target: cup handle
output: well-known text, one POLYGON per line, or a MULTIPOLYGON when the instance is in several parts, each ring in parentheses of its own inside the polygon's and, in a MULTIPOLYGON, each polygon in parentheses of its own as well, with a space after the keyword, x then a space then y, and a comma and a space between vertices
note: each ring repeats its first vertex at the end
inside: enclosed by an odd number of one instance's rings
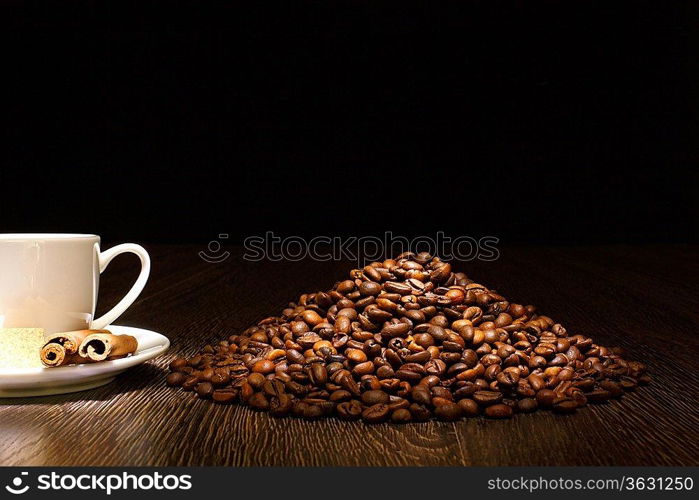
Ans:
POLYGON ((129 252, 137 255, 141 262, 141 271, 137 279, 132 287, 129 291, 111 310, 100 317, 92 321, 91 329, 103 329, 117 319, 136 299, 144 288, 150 273, 150 259, 149 255, 145 249, 139 245, 131 243, 126 243, 118 245, 98 254, 99 270, 100 274, 104 271, 113 258, 120 254, 129 252))

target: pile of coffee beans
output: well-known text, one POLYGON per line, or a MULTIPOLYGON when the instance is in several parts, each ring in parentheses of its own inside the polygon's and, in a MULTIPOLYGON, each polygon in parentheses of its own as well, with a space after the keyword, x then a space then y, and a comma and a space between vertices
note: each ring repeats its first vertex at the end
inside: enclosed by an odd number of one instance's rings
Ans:
POLYGON ((450 264, 426 253, 408 253, 349 272, 349 278, 335 284, 331 291, 304 294, 277 316, 265 318, 256 325, 215 345, 207 345, 195 357, 174 359, 166 383, 220 404, 242 403, 277 417, 295 416, 310 419, 329 417, 375 423, 390 421, 396 423, 418 422, 436 418, 447 422, 480 415, 498 419, 542 409, 564 414, 573 412, 589 403, 603 403, 649 381, 642 363, 624 360, 619 349, 600 346, 582 334, 569 334, 564 326, 537 312, 535 306, 515 304, 459 272, 453 272, 450 264))

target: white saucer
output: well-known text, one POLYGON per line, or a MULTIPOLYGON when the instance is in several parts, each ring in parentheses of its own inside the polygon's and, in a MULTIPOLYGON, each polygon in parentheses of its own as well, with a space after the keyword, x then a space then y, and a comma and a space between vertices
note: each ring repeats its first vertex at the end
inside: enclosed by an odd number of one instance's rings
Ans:
POLYGON ((131 367, 138 365, 159 355, 166 351, 170 344, 169 340, 164 336, 156 332, 138 328, 114 325, 110 325, 106 328, 115 334, 128 334, 136 337, 138 344, 138 350, 134 355, 120 359, 95 363, 52 368, 10 369, 0 369, 0 398, 25 397, 61 394, 75 392, 95 388, 113 381, 116 376, 131 367))

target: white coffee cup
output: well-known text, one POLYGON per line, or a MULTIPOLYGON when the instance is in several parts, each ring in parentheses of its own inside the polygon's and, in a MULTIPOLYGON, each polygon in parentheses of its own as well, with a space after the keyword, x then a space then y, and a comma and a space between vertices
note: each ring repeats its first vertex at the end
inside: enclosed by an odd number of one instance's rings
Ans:
POLYGON ((118 318, 135 300, 144 288, 150 272, 150 258, 145 249, 138 245, 129 243, 118 245, 103 252, 100 249, 100 236, 87 234, 0 234, 0 328, 15 328, 22 327, 43 328, 49 333, 89 328, 102 329, 118 318), (99 318, 94 318, 98 294, 100 274, 114 257, 125 252, 135 253, 141 260, 141 271, 134 285, 115 307, 99 318))

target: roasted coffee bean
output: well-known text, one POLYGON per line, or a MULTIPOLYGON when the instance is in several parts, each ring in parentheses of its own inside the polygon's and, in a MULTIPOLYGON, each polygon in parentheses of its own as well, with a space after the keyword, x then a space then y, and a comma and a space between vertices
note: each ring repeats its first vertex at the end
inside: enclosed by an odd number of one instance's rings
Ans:
POLYGON ((339 403, 336 408, 338 418, 345 420, 356 420, 360 418, 362 414, 363 408, 361 404, 356 400, 352 400, 339 403))
POLYGON ((447 339, 447 333, 446 328, 448 324, 447 319, 443 316, 435 316, 431 321, 432 325, 427 329, 427 333, 437 342, 442 342, 447 339))
POLYGON ((449 400, 453 400, 452 392, 446 387, 440 386, 436 386, 431 389, 431 393, 433 397, 438 397, 449 400))
POLYGON ((378 283, 370 281, 365 281, 359 286, 359 290, 361 294, 370 296, 374 296, 379 294, 382 290, 382 286, 378 283))
POLYGON ((557 413, 572 413, 578 408, 578 404, 575 400, 568 398, 562 398, 554 401, 553 406, 553 411, 557 413))
POLYGON ((461 410, 462 415, 466 417, 473 417, 479 415, 480 411, 479 405, 472 399, 462 399, 457 402, 461 410))
POLYGON ((572 387, 566 392, 566 396, 569 397, 575 401, 578 407, 585 406, 587 403, 587 399, 583 392, 579 389, 574 387, 572 387))
POLYGON ((563 366, 568 364, 569 360, 566 355, 558 353, 549 362, 549 366, 563 366))
POLYGON ((609 380, 604 380, 599 383, 600 388, 610 393, 612 397, 619 397, 623 395, 624 391, 621 385, 613 381, 609 380))
POLYGON ((497 381, 499 385, 505 387, 509 388, 514 386, 518 384, 519 379, 519 375, 516 371, 507 370, 502 372, 497 375, 497 381))
POLYGON ((305 310, 301 315, 301 319, 306 323, 312 327, 322 322, 323 318, 316 312, 312 310, 305 310))
POLYGON ((387 347, 392 350, 399 354, 403 358, 406 352, 405 349, 407 348, 406 343, 404 339, 398 337, 394 337, 389 340, 388 341, 387 347))
POLYGON ((284 383, 277 379, 271 380, 266 380, 263 385, 262 389, 267 396, 274 397, 278 397, 280 395, 285 393, 285 388, 284 383))
POLYGON ((226 388, 224 389, 218 389, 213 391, 212 398, 215 402, 222 404, 233 404, 238 397, 238 391, 232 388, 226 388))
POLYGON ((382 336, 389 338, 392 338, 405 335, 410 329, 410 324, 406 323, 399 322, 390 324, 384 327, 381 331, 382 336))
POLYGON ((197 355, 187 360, 187 364, 192 367, 196 367, 201 364, 204 359, 201 355, 197 355))
POLYGON ((194 373, 195 369, 190 366, 185 366, 178 370, 180 373, 184 373, 186 375, 191 375, 194 373))
POLYGON ((454 421, 458 420, 461 416, 461 409, 459 405, 445 400, 446 402, 444 404, 436 405, 434 410, 435 415, 439 420, 448 421, 454 421))
POLYGON ((374 373, 375 367, 374 363, 370 361, 365 361, 367 362, 360 363, 354 366, 352 373, 357 376, 360 377, 374 373))
POLYGON ((282 393, 270 399, 269 408, 270 414, 275 417, 283 417, 289 414, 291 410, 292 405, 292 401, 290 396, 286 394, 282 393))
POLYGON ((355 282, 351 280, 346 280, 339 283, 336 288, 337 292, 341 294, 345 294, 350 292, 354 290, 355 286, 355 282))
POLYGON ((612 394, 608 391, 603 389, 598 389, 585 393, 585 397, 589 403, 597 404, 605 402, 612 398, 612 394))
POLYGON ((319 407, 322 412, 322 416, 330 416, 335 412, 336 404, 329 401, 323 400, 313 404, 319 407))
POLYGON ((307 404, 303 410, 303 418, 310 420, 315 420, 320 418, 324 416, 325 412, 321 406, 312 404, 307 404))
POLYGON ((250 384, 244 381, 239 387, 239 399, 243 402, 248 402, 252 396, 254 392, 254 390, 250 384))
POLYGON ((428 333, 421 333, 414 335, 414 340, 417 345, 425 349, 434 345, 435 345, 435 340, 433 336, 428 333))
POLYGON ((330 394, 329 399, 331 401, 337 403, 350 400, 352 398, 352 394, 345 390, 339 389, 330 394))
POLYGON ((274 369, 274 363, 270 360, 260 360, 255 363, 252 368, 252 371, 256 373, 266 374, 271 373, 274 369))
POLYGON ((447 404, 452 404, 452 400, 438 396, 436 396, 432 398, 432 404, 434 407, 441 406, 447 404))
MULTIPOLYGON (((431 355, 429 351, 422 351, 416 353, 405 356, 405 361, 409 363, 415 363, 419 364, 430 363, 431 355)), ((425 366, 427 373, 430 373, 429 368, 425 366)), ((438 359, 434 361, 439 361, 438 359)))
MULTIPOLYGON (((230 381, 230 377, 228 373, 220 371, 218 372, 215 371, 210 380, 213 385, 217 387, 222 387, 227 385, 230 381)), ((221 370, 220 368, 216 370, 221 370)))
POLYGON ((430 278, 432 282, 439 283, 444 282, 448 279, 451 274, 451 265, 447 263, 440 263, 430 274, 430 278))
POLYGON ((403 362, 400 356, 397 352, 392 349, 386 349, 383 354, 384 358, 395 371, 400 368, 403 362))
POLYGON ((584 379, 573 382, 574 386, 580 389, 584 392, 586 392, 590 391, 594 389, 595 383, 594 379, 590 378, 584 378, 584 379))
POLYGON ((209 382, 201 382, 196 385, 195 391, 199 397, 203 399, 209 399, 212 395, 214 390, 213 385, 209 382))
POLYGON ((247 378, 248 383, 255 389, 261 389, 266 380, 266 378, 260 373, 251 373, 247 378))
POLYGON ((412 387, 410 383, 403 381, 401 382, 400 382, 396 391, 396 396, 401 397, 406 397, 411 391, 412 387))
POLYGON ((394 378, 395 374, 394 370, 388 365, 384 365, 379 367, 376 371, 376 376, 381 379, 388 378, 394 378))
POLYGON ((264 393, 259 392, 253 394, 247 401, 250 406, 255 409, 260 410, 269 410, 269 402, 267 398, 264 393))
POLYGON ((551 344, 543 344, 538 345, 534 350, 535 354, 548 359, 554 356, 556 352, 556 347, 551 344))
POLYGON ((395 377, 401 380, 416 384, 423 378, 424 369, 420 371, 414 370, 410 368, 402 367, 397 371, 395 373, 395 377))
POLYGON ((532 389, 527 380, 520 379, 516 388, 516 392, 519 397, 526 398, 533 398, 536 394, 536 390, 532 389))
POLYGON ((379 404, 387 404, 389 401, 389 396, 386 392, 379 390, 370 390, 365 392, 361 395, 361 399, 364 404, 368 406, 379 404))
POLYGON ((169 368, 172 372, 176 372, 181 371, 181 369, 187 366, 187 360, 184 358, 180 357, 175 359, 169 364, 169 368))
POLYGON ((479 405, 483 406, 487 406, 499 403, 501 402, 503 397, 502 393, 494 391, 477 391, 472 395, 472 399, 476 401, 479 405))
POLYGON ((193 391, 195 387, 199 382, 199 379, 195 376, 191 375, 186 378, 182 384, 182 386, 183 390, 188 391, 193 391))
POLYGON ((363 344, 362 349, 367 356, 372 358, 376 358, 380 356, 382 351, 382 345, 374 339, 371 338, 366 340, 363 344))
POLYGON ((485 416, 489 418, 500 419, 505 419, 513 417, 513 410, 510 405, 502 404, 495 404, 485 408, 484 412, 485 416))
POLYGON ((340 377, 337 383, 343 388, 349 392, 354 396, 360 396, 360 391, 359 384, 354 380, 349 372, 345 372, 347 373, 340 377))
POLYGON ((434 375, 426 375, 419 383, 419 385, 423 385, 429 388, 431 388, 441 383, 441 379, 438 377, 434 375))
POLYGON ((432 416, 432 414, 428 408, 424 405, 416 403, 412 403, 409 408, 409 410, 414 421, 421 422, 429 420, 432 416))
POLYGON ((309 374, 312 383, 316 386, 321 387, 325 385, 328 379, 327 369, 324 364, 320 363, 312 363, 309 374))
POLYGON ((391 379, 384 379, 379 381, 380 387, 383 391, 391 393, 395 392, 400 389, 401 381, 395 377, 391 379))
POLYGON ((401 424, 410 422, 412 420, 412 416, 409 410, 404 408, 400 408, 395 410, 391 413, 391 422, 401 424))
POLYGON ((298 351, 294 349, 287 349, 286 351, 287 355, 287 359, 292 363, 295 363, 302 364, 305 360, 304 356, 298 351))
POLYGON ((411 293, 413 289, 408 285, 403 283, 391 281, 384 282, 384 288, 387 292, 394 293, 401 295, 406 295, 411 293))
POLYGON ((303 417, 306 407, 310 405, 301 401, 296 401, 292 406, 292 415, 295 417, 303 417))
POLYGON ((556 395, 554 391, 547 389, 543 389, 538 392, 537 391, 536 400, 539 406, 543 408, 551 408, 556 398, 556 395))
MULTIPOLYGON (((502 369, 500 365, 491 365, 486 368, 484 375, 485 380, 492 381, 496 380, 498 375, 502 372, 502 369)), ((503 387, 505 387, 504 384, 503 387)))
POLYGON ((453 391, 453 396, 456 401, 463 398, 469 398, 478 390, 478 386, 471 382, 459 382, 464 385, 460 386, 453 391))
POLYGON ((407 409, 410 405, 410 401, 400 396, 393 395, 389 397, 389 410, 393 411, 400 408, 405 408, 407 409))
POLYGON ((200 382, 209 382, 214 374, 214 372, 213 368, 209 367, 205 367, 205 368, 199 371, 192 373, 197 376, 200 382))
POLYGON ((384 422, 388 418, 390 410, 387 404, 375 404, 368 407, 362 412, 362 419, 368 423, 377 423, 384 422))
POLYGON ((428 405, 431 404, 432 395, 430 390, 428 387, 421 385, 413 387, 410 395, 412 400, 416 403, 424 405, 428 405))
POLYGON ((166 381, 167 385, 174 387, 178 387, 182 385, 187 378, 186 374, 179 372, 173 372, 166 377, 166 381))
POLYGON ((461 358, 463 362, 469 369, 475 367, 478 362, 478 356, 475 350, 467 349, 463 351, 461 358))
POLYGON ((361 390, 365 391, 374 390, 382 390, 381 380, 374 376, 370 375, 366 375, 361 377, 360 384, 361 390))
POLYGON ((305 395, 308 391, 308 387, 294 381, 285 382, 285 387, 288 392, 297 396, 301 396, 305 395))
POLYGON ((344 352, 347 359, 355 363, 362 363, 367 361, 367 356, 363 350, 357 349, 348 349, 344 352))
POLYGON ((536 410, 538 406, 537 400, 534 398, 524 398, 517 401, 517 411, 525 413, 532 412, 536 410))

